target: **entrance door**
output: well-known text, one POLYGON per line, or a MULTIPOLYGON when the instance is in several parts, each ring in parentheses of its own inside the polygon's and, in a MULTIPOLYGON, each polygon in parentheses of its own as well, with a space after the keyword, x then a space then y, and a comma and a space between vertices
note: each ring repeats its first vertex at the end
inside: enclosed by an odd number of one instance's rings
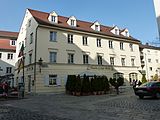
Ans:
POLYGON ((129 76, 130 84, 132 84, 134 80, 138 80, 138 74, 136 73, 130 73, 129 76))
POLYGON ((28 78, 28 92, 31 92, 31 75, 29 75, 28 78))

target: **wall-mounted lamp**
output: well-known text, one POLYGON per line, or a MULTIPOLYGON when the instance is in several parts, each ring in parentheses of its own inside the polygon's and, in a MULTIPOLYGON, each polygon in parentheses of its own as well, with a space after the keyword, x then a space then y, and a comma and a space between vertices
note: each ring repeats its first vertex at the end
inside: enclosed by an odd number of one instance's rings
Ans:
POLYGON ((41 69, 43 62, 42 58, 41 57, 38 61, 39 67, 39 71, 41 74, 41 69))

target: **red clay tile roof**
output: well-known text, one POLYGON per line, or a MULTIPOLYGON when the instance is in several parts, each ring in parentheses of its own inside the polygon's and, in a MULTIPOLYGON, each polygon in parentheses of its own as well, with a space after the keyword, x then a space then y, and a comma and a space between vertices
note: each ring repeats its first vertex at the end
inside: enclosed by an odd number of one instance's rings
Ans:
POLYGON ((69 19, 68 17, 60 16, 58 16, 58 24, 51 24, 49 20, 48 21, 49 13, 39 11, 30 9, 28 9, 29 11, 38 23, 42 25, 52 26, 56 26, 64 28, 73 29, 86 32, 94 33, 108 36, 120 38, 123 38, 138 42, 140 42, 140 41, 130 36, 131 37, 126 37, 122 35, 116 35, 109 31, 114 28, 112 27, 111 27, 100 25, 100 30, 101 28, 100 32, 93 30, 91 27, 93 23, 79 20, 77 20, 77 26, 75 27, 70 26, 67 24, 67 20, 69 19))
POLYGON ((16 46, 11 46, 10 43, 10 39, 0 39, 0 50, 14 51, 15 53, 16 49, 16 46))
POLYGON ((0 37, 3 38, 12 38, 17 39, 18 38, 18 34, 20 33, 16 32, 4 31, 0 31, 0 37))
POLYGON ((152 46, 148 44, 142 45, 144 44, 140 44, 140 49, 145 49, 143 48, 151 49, 160 50, 160 47, 158 47, 152 46))

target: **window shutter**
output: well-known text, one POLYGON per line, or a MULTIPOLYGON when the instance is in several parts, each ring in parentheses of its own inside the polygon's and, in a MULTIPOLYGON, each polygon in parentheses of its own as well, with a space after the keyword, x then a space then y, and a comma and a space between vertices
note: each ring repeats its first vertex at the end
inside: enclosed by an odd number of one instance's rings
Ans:
POLYGON ((49 86, 49 75, 45 75, 44 78, 44 84, 45 86, 49 86))
POLYGON ((61 78, 59 77, 57 77, 56 82, 56 83, 59 87, 61 84, 61 78))
POLYGON ((64 85, 66 85, 68 77, 68 75, 65 75, 64 78, 64 85))

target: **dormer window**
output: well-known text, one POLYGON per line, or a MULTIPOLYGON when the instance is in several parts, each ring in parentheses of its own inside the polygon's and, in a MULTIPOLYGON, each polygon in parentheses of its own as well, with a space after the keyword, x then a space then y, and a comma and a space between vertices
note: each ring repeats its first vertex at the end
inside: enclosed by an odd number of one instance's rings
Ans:
POLYGON ((100 31, 100 26, 99 22, 95 21, 97 22, 93 22, 95 23, 91 26, 92 29, 96 31, 100 31))
POLYGON ((16 40, 11 40, 10 43, 11 46, 16 46, 16 40))
POLYGON ((98 30, 99 26, 97 25, 95 25, 95 30, 98 31, 99 29, 98 30))
POLYGON ((53 11, 53 12, 50 13, 48 19, 51 23, 58 23, 58 17, 57 13, 53 11))
POLYGON ((113 34, 118 35, 119 35, 119 28, 116 26, 114 26, 111 31, 113 34))
POLYGON ((115 34, 118 35, 119 35, 119 33, 118 29, 115 29, 115 34))
POLYGON ((124 36, 129 37, 129 33, 128 29, 123 29, 125 30, 122 30, 121 34, 124 36))
POLYGON ((75 26, 75 20, 71 20, 71 26, 75 26))
POLYGON ((125 36, 128 36, 128 32, 126 30, 125 32, 125 36))
POLYGON ((56 16, 51 16, 51 21, 55 23, 56 21, 56 16))
POLYGON ((71 16, 68 20, 68 22, 67 20, 68 25, 76 27, 77 26, 77 22, 75 17, 73 16, 71 16))

